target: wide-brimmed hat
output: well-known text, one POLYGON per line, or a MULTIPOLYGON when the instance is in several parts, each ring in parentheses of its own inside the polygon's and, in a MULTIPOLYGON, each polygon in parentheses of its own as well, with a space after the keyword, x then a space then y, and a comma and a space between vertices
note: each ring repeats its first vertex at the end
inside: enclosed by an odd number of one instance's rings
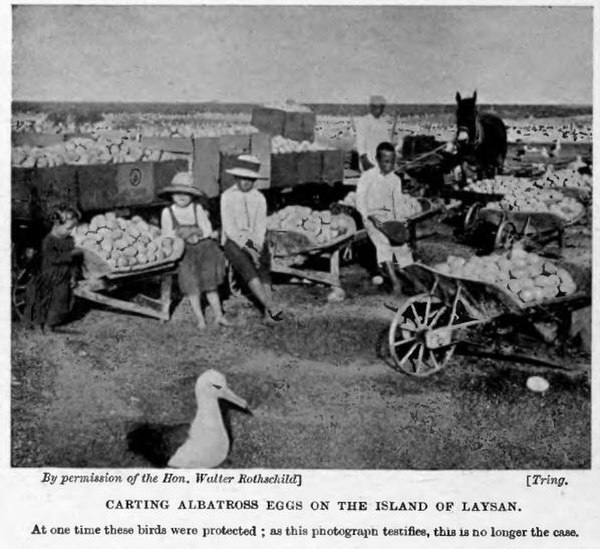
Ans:
POLYGON ((264 176, 260 175, 259 170, 260 170, 261 162, 255 155, 242 155, 236 158, 236 167, 226 170, 226 173, 237 177, 256 180, 261 179, 268 179, 264 176))
POLYGON ((370 105, 378 105, 382 106, 386 105, 386 101, 384 97, 380 95, 372 95, 370 98, 370 105))
POLYGON ((159 191, 158 195, 171 194, 186 194, 197 197, 203 197, 204 193, 194 185, 192 174, 188 172, 179 172, 174 176, 170 185, 165 187, 159 191))

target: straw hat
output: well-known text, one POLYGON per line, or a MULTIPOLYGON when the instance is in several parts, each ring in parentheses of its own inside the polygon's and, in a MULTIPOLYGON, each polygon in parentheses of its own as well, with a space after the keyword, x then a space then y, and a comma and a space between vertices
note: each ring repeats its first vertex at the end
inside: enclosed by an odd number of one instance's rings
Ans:
POLYGON ((261 165, 260 159, 253 155, 241 155, 236 160, 237 166, 226 171, 226 173, 237 177, 257 180, 258 179, 268 179, 258 173, 261 165))
POLYGON ((179 172, 174 176, 170 185, 165 187, 159 191, 158 195, 171 194, 186 194, 198 197, 203 197, 204 193, 194 185, 191 173, 187 172, 179 172))
POLYGON ((382 106, 386 105, 386 101, 384 97, 380 95, 372 95, 370 98, 370 105, 378 105, 382 106))

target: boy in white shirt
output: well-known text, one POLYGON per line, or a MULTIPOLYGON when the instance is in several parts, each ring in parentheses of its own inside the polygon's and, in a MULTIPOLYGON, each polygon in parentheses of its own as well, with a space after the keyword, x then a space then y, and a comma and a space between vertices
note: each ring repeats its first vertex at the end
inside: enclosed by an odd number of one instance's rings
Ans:
POLYGON ((243 155, 238 158, 239 166, 226 171, 235 177, 235 184, 221 195, 221 205, 222 241, 226 257, 235 271, 244 281, 263 308, 265 320, 281 320, 281 311, 275 311, 271 296, 270 263, 270 254, 266 238, 267 226, 267 208, 265 196, 253 187, 257 179, 265 179, 258 173, 260 166, 260 159, 250 155, 243 155))
POLYGON ((400 220, 399 207, 403 199, 401 179, 393 172, 395 164, 395 151, 393 145, 388 142, 383 142, 376 148, 376 160, 378 165, 370 169, 362 174, 357 185, 357 209, 361 215, 368 235, 376 250, 378 264, 384 267, 392 283, 394 292, 401 293, 401 286, 395 270, 395 264, 401 268, 413 263, 412 253, 408 245, 395 246, 391 244, 388 238, 376 225, 385 221, 400 220))

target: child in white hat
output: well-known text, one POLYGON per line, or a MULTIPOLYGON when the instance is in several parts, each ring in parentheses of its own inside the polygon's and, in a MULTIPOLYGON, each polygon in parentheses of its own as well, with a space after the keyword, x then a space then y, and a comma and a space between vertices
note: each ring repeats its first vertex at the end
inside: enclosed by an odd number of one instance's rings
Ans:
POLYGON ((173 204, 163 210, 161 218, 161 227, 163 234, 177 235, 185 241, 185 251, 179 266, 178 279, 180 288, 189 300, 197 320, 199 329, 206 329, 206 324, 201 306, 200 295, 204 293, 214 313, 216 325, 231 326, 222 311, 218 288, 224 280, 226 264, 225 259, 217 243, 212 237, 213 229, 207 214, 203 207, 193 200, 203 196, 202 191, 194 186, 191 174, 181 171, 172 179, 172 184, 161 190, 159 194, 170 196, 173 204))
POLYGON ((275 311, 271 296, 270 263, 270 254, 266 238, 267 226, 267 208, 265 196, 253 187, 257 179, 266 179, 259 174, 260 160, 253 155, 243 155, 237 158, 238 167, 225 171, 235 177, 235 184, 225 191, 221 197, 222 239, 225 255, 235 271, 243 280, 263 308, 265 320, 280 320, 281 312, 275 311))

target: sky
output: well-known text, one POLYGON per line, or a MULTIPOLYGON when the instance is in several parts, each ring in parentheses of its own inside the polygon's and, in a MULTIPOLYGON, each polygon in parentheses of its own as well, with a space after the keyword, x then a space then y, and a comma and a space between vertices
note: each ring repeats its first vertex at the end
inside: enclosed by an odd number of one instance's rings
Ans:
POLYGON ((184 101, 263 102, 293 99, 299 102, 363 103, 372 94, 381 94, 394 103, 452 103, 457 90, 469 95, 476 87, 480 103, 592 103, 593 16, 591 7, 505 7, 341 6, 28 6, 13 7, 13 100, 90 101, 184 101))

